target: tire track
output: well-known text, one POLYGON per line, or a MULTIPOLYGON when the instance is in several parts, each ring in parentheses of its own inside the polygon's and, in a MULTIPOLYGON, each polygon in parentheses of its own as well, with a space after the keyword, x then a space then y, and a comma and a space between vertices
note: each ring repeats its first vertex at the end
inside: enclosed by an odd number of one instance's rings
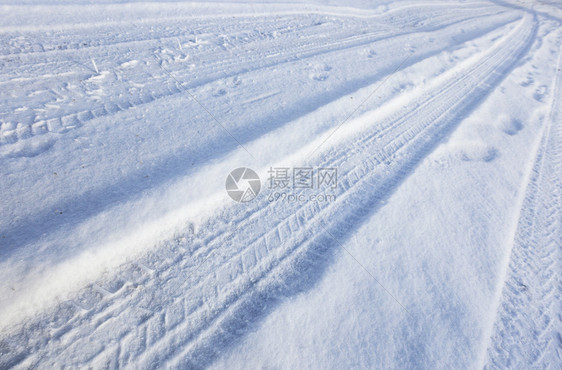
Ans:
MULTIPOLYGON (((60 68, 65 67, 64 71, 73 66, 66 66, 67 60, 81 55, 89 66, 89 59, 92 54, 92 47, 98 56, 100 52, 121 55, 130 50, 132 45, 144 48, 157 47, 170 40, 176 48, 178 40, 196 47, 204 46, 197 43, 197 38, 214 37, 231 37, 239 46, 258 41, 269 41, 298 34, 300 40, 334 40, 334 36, 340 34, 351 39, 363 39, 371 34, 385 37, 406 34, 417 31, 430 32, 468 20, 506 13, 505 9, 487 8, 485 9, 458 9, 427 15, 417 15, 418 18, 424 16, 428 18, 410 25, 411 20, 404 15, 395 14, 391 17, 385 13, 371 23, 359 18, 352 17, 351 27, 339 27, 335 30, 325 28, 337 22, 341 25, 346 21, 344 17, 327 17, 311 22, 309 18, 301 15, 296 19, 290 18, 282 29, 270 28, 279 24, 280 20, 265 20, 264 24, 240 29, 240 23, 221 24, 217 31, 217 24, 197 23, 187 29, 181 22, 176 28, 181 30, 168 36, 161 36, 170 32, 168 25, 157 32, 151 28, 146 33, 160 36, 155 37, 103 44, 95 46, 69 48, 67 44, 60 48, 56 47, 53 51, 40 52, 20 55, 16 54, 4 56, 0 55, 0 60, 17 61, 13 71, 19 78, 26 63, 41 72, 47 66, 60 68), (365 32, 365 28, 378 30, 376 32, 365 32), (395 22, 392 28, 387 22, 395 22), (44 60, 37 62, 38 57, 44 60)), ((217 49, 209 50, 198 50, 198 56, 206 52, 216 59, 210 62, 222 62, 222 58, 216 58, 216 52, 221 50, 221 44, 204 44, 217 49)), ((106 35, 102 40, 119 38, 120 29, 106 35)), ((4 62, 4 75, 8 75, 10 63, 4 62)), ((295 45, 294 38, 290 38, 288 45, 291 49, 300 44, 295 45)), ((96 40, 85 40, 83 44, 89 45, 100 41, 96 40)), ((244 53, 243 57, 251 57, 259 53, 244 53)), ((69 39, 84 38, 83 36, 75 35, 69 39)), ((41 34, 31 38, 41 40, 41 34)), ((35 76, 35 69, 27 72, 35 76)), ((241 22, 245 27, 247 22, 241 22)), ((17 39, 22 37, 17 33, 17 39)), ((338 45, 337 40, 332 45, 338 45)))
MULTIPOLYGON (((101 48, 105 51, 109 48, 119 46, 124 49, 134 43, 161 40, 169 40, 185 37, 186 32, 192 36, 213 33, 219 21, 223 21, 225 17, 211 17, 201 21, 191 16, 179 19, 175 18, 166 20, 156 19, 150 22, 143 22, 137 25, 138 31, 135 35, 165 35, 157 38, 146 37, 139 39, 130 38, 129 34, 123 34, 121 27, 92 26, 97 29, 103 29, 106 36, 102 39, 92 37, 92 32, 81 32, 77 33, 65 32, 61 34, 56 34, 50 39, 46 38, 44 31, 29 32, 24 30, 28 37, 21 39, 21 31, 11 31, 3 34, 4 38, 13 37, 0 46, 0 60, 10 58, 29 56, 37 57, 49 53, 55 54, 70 51, 85 51, 91 54, 91 49, 97 50, 101 48), (191 25, 188 29, 183 26, 187 19, 191 25), (32 44, 27 38, 34 40, 43 40, 32 44), (48 46, 44 44, 52 40, 48 46), (82 40, 77 44, 76 39, 82 40)), ((444 9, 436 6, 434 10, 425 10, 416 16, 416 24, 410 25, 412 8, 398 9, 381 14, 369 16, 369 21, 363 21, 363 25, 376 23, 380 26, 387 25, 395 31, 407 28, 429 31, 437 27, 442 27, 465 19, 497 13, 500 8, 495 6, 483 6, 477 7, 468 6, 461 8, 444 9)), ((252 33, 258 30, 265 36, 270 32, 277 31, 278 34, 301 32, 304 30, 319 31, 317 26, 335 19, 334 14, 324 14, 320 12, 302 12, 291 15, 281 14, 282 15, 270 14, 266 16, 237 16, 237 23, 221 23, 221 34, 230 35, 242 33, 252 33), (287 28, 280 30, 269 28, 277 23, 287 23, 287 28), (309 23, 311 14, 325 21, 309 23), (238 28, 240 24, 251 25, 251 28, 242 29, 238 28), (277 19, 274 24, 270 19, 277 19), (300 24, 297 20, 306 21, 300 24)), ((362 17, 344 14, 336 16, 341 19, 346 17, 362 21, 362 17)), ((425 4, 419 4, 423 8, 433 8, 425 4)))
POLYGON ((562 140, 562 74, 559 70, 562 66, 562 53, 560 53, 556 75, 551 111, 534 164, 529 182, 526 186, 525 195, 512 250, 506 279, 504 283, 501 300, 496 317, 490 344, 487 350, 487 369, 520 368, 556 368, 556 364, 562 364, 562 282, 560 278, 562 238, 562 215, 560 211, 562 204, 562 155, 560 147, 562 140))
MULTIPOLYGON (((50 133, 62 134, 72 129, 80 127, 96 118, 108 116, 140 106, 176 96, 184 91, 172 81, 163 81, 169 77, 160 71, 152 71, 147 79, 151 84, 143 87, 139 93, 131 97, 127 92, 128 84, 121 84, 123 92, 121 99, 107 97, 102 104, 93 100, 89 106, 93 105, 94 109, 55 115, 41 114, 41 118, 27 110, 19 116, 13 113, 2 118, 3 123, 0 127, 0 145, 13 144, 19 141, 50 133)), ((363 35, 347 37, 347 33, 342 33, 343 38, 327 43, 312 39, 306 44, 293 45, 288 39, 287 46, 277 46, 272 52, 272 57, 260 56, 260 58, 246 57, 230 53, 225 58, 218 58, 218 63, 212 62, 197 70, 199 77, 190 77, 191 71, 185 72, 180 63, 163 59, 163 63, 169 63, 166 68, 178 76, 179 80, 190 80, 183 88, 192 89, 231 77, 258 71, 263 69, 282 65, 325 54, 333 55, 338 52, 383 41, 394 40, 398 43, 403 43, 403 39, 407 39, 410 32, 393 35, 379 31, 363 35)), ((516 14, 500 13, 486 17, 492 22, 487 26, 481 26, 485 33, 514 20, 516 14)), ((446 26, 452 28, 462 26, 468 28, 478 23, 482 24, 482 16, 475 19, 471 18, 446 26)), ((468 41, 482 34, 466 36, 462 30, 458 30, 454 36, 468 41)), ((444 47, 436 45, 425 51, 425 58, 433 55, 444 47)), ((416 39, 422 39, 431 33, 416 32, 416 39)), ((62 94, 54 91, 50 95, 60 97, 62 94)), ((45 110, 39 107, 34 110, 45 110)))
POLYGON ((83 290, 76 299, 60 306, 55 312, 47 313, 36 322, 25 325, 21 332, 2 342, 0 364, 40 367, 79 366, 125 366, 146 368, 159 364, 181 367, 198 367, 207 363, 231 340, 276 300, 299 289, 303 274, 313 274, 336 246, 326 234, 313 234, 309 231, 314 224, 321 223, 339 239, 377 206, 379 200, 390 193, 460 120, 463 115, 472 110, 505 76, 530 46, 536 30, 536 20, 527 15, 514 31, 503 37, 498 44, 450 72, 428 91, 423 91, 402 110, 374 126, 365 138, 362 134, 356 141, 327 152, 319 158, 319 166, 331 167, 346 158, 350 166, 339 175, 338 201, 333 204, 306 203, 289 205, 269 202, 263 198, 247 208, 235 207, 226 210, 195 233, 189 230, 164 244, 162 248, 137 262, 124 266, 117 277, 109 277, 83 290), (245 240, 245 229, 259 236, 253 240, 245 240))
MULTIPOLYGON (((112 194, 114 188, 110 188, 100 189, 94 193, 90 192, 86 198, 80 197, 69 202, 75 210, 74 214, 70 218, 78 218, 81 220, 86 220, 104 211, 112 206, 117 202, 125 203, 133 199, 139 193, 135 192, 129 192, 125 199, 120 193, 118 197, 109 198, 108 194, 112 194), (92 199, 97 199, 102 200, 98 207, 91 207, 92 199)), ((41 234, 30 232, 30 227, 33 229, 32 225, 43 225, 50 223, 50 228, 51 232, 56 232, 66 227, 74 227, 65 222, 60 222, 55 224, 51 223, 51 210, 48 208, 42 212, 38 212, 33 216, 20 222, 9 229, 2 232, 13 246, 23 246, 29 243, 33 243, 37 241, 36 236, 41 234), (23 240, 20 238, 11 238, 11 235, 18 235, 23 233, 27 238, 23 240)), ((383 69, 377 68, 372 71, 373 75, 367 75, 361 74, 358 82, 350 81, 350 84, 333 94, 337 97, 347 94, 356 94, 358 88, 368 86, 374 82, 379 80, 392 71, 393 67, 390 61, 385 61, 377 64, 382 66, 383 69)), ((269 122, 268 129, 272 129, 272 126, 277 125, 281 127, 294 120, 298 119, 304 114, 308 114, 308 108, 306 112, 298 111, 292 113, 287 116, 286 111, 270 113, 265 115, 264 119, 256 119, 254 122, 258 124, 265 120, 269 122), (283 114, 285 117, 281 120, 277 119, 277 114, 283 114)), ((478 35, 482 37, 482 41, 487 43, 492 41, 483 41, 493 37, 481 29, 482 25, 475 25, 475 29, 464 29, 467 31, 463 35, 463 39, 472 39, 478 35)), ((316 109, 317 106, 323 107, 322 110, 332 110, 331 106, 325 107, 323 105, 331 103, 335 97, 328 98, 320 101, 316 100, 315 104, 310 104, 310 110, 316 109)), ((447 54, 459 48, 458 44, 454 43, 455 46, 448 46, 446 50, 435 54, 442 56, 447 54)), ((411 62, 420 61, 428 55, 422 54, 417 54, 417 56, 410 59, 407 64, 411 62)), ((447 34, 447 43, 452 43, 459 41, 458 37, 447 34), (452 40, 448 40, 449 36, 452 40)), ((507 25, 501 32, 497 30, 493 31, 495 35, 500 35, 504 29, 505 33, 517 23, 507 25)), ((153 182, 147 185, 144 189, 148 189, 148 186, 157 187, 162 184, 153 182)), ((154 164, 155 168, 168 164, 164 161, 154 164)), ((222 152, 217 153, 216 156, 225 155, 230 149, 227 148, 222 152)), ((255 135, 261 135, 263 132, 261 124, 255 135)), ((253 137, 244 137, 248 142, 259 137, 255 136, 253 137)), ((266 100, 261 106, 267 109, 268 102, 266 100)), ((455 63, 454 60, 450 60, 446 68, 455 63)), ((460 48, 470 47, 471 41, 460 48)), ((250 75, 245 75, 245 79, 257 77, 250 75)), ((270 88, 267 84, 264 84, 265 91, 270 88)), ((275 88, 275 83, 269 84, 271 88, 275 88)), ((407 55, 409 51, 405 50, 402 54, 407 55)), ((355 72, 350 70, 349 75, 355 72)), ((333 119, 338 119, 336 115, 333 119)), ((336 65, 334 68, 339 69, 336 65)), ((176 101, 180 102, 180 98, 176 101)), ((335 58, 337 61, 338 55, 335 58)), ((149 173, 153 178, 152 173, 149 173)))

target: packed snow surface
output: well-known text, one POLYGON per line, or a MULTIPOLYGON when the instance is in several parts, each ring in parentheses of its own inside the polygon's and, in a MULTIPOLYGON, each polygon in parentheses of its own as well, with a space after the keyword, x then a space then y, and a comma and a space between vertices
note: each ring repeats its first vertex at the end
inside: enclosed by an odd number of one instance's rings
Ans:
POLYGON ((561 1, 445 0, 402 1, 214 2, 0 0, 0 369, 9 368, 453 368, 560 368, 562 361, 562 5, 561 1))

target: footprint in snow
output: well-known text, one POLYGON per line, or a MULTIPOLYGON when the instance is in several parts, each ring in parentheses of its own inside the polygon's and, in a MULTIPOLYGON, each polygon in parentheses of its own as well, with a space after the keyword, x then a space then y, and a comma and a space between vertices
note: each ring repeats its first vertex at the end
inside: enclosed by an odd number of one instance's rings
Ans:
POLYGON ((325 81, 329 76, 329 72, 332 68, 332 67, 326 64, 317 64, 312 67, 312 71, 309 75, 309 76, 312 80, 319 81, 325 81))
POLYGON ((484 143, 478 142, 467 142, 459 146, 457 154, 459 158, 463 161, 471 162, 473 161, 486 162, 490 162, 498 157, 499 153, 497 149, 484 143))
POLYGON ((519 84, 522 86, 525 87, 532 85, 534 82, 534 80, 531 74, 529 74, 528 76, 527 74, 527 79, 519 84))
POLYGON ((522 123, 519 119, 506 116, 504 116, 499 119, 498 124, 499 128, 505 133, 511 136, 515 135, 516 134, 523 128, 523 124, 522 123))
POLYGON ((366 49, 364 52, 364 55, 368 58, 373 58, 377 56, 377 54, 374 50, 370 49, 366 49))
POLYGON ((548 89, 546 85, 545 85, 538 86, 533 95, 534 99, 540 102, 542 102, 544 98, 548 91, 548 89))
POLYGON ((242 80, 238 77, 240 76, 236 76, 230 80, 230 83, 231 87, 235 87, 239 86, 242 82, 242 80))
POLYGON ((214 93, 213 94, 214 97, 220 97, 226 95, 226 93, 227 93, 225 89, 220 89, 218 90, 214 93))

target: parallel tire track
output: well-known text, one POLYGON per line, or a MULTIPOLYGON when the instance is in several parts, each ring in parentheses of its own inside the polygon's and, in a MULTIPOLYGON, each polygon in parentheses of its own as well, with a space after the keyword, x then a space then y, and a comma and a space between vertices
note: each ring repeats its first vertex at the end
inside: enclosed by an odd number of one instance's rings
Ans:
MULTIPOLYGON (((159 39, 184 37, 191 30, 196 30, 198 34, 210 33, 214 31, 217 23, 221 22, 221 33, 226 35, 241 34, 245 32, 254 33, 259 29, 261 34, 265 36, 269 32, 277 31, 281 34, 298 31, 316 26, 314 23, 305 25, 293 21, 300 18, 308 19, 312 16, 325 19, 335 18, 333 14, 320 12, 312 13, 303 11, 302 13, 294 13, 290 15, 270 13, 266 16, 259 16, 251 15, 245 16, 237 15, 237 22, 229 23, 224 21, 229 19, 221 16, 199 20, 190 16, 178 20, 176 16, 172 19, 155 19, 151 21, 145 21, 135 26, 138 30, 134 34, 122 33, 122 26, 117 25, 111 26, 91 25, 97 29, 101 29, 107 36, 101 39, 97 37, 97 33, 80 29, 73 32, 69 30, 50 33, 50 37, 45 37, 45 31, 26 31, 31 37, 21 39, 19 30, 0 33, 7 41, 0 46, 0 60, 5 57, 13 58, 18 56, 31 55, 35 56, 51 52, 57 53, 73 50, 87 50, 93 48, 106 48, 120 45, 125 46, 133 43, 157 40, 148 36, 156 34, 164 36, 159 39), (284 30, 268 29, 275 23, 269 22, 272 17, 288 25, 284 30), (240 29, 238 24, 251 25, 251 28, 240 29), (190 25, 189 29, 182 27, 187 21, 190 25), (76 42, 79 38, 80 43, 76 42)), ((473 16, 480 16, 488 14, 490 10, 496 11, 501 8, 492 5, 484 6, 468 6, 461 8, 445 8, 438 6, 432 11, 425 9, 419 14, 420 7, 431 8, 431 5, 421 4, 416 7, 417 17, 417 24, 409 26, 426 31, 439 27, 445 26, 473 16)), ((391 23, 393 28, 400 29, 407 28, 411 22, 410 14, 412 9, 406 8, 369 16, 368 23, 391 23)), ((339 17, 356 18, 352 15, 343 15, 339 17)))
POLYGON ((486 368, 491 369, 518 368, 555 368, 556 364, 562 364, 562 282, 560 274, 562 270, 562 215, 560 211, 562 204, 562 80, 562 54, 561 52, 557 70, 551 112, 532 171, 521 210, 507 275, 491 339, 491 344, 487 351, 488 358, 486 368))
MULTIPOLYGON (((108 97, 101 102, 92 99, 88 109, 61 113, 58 109, 51 114, 47 113, 35 114, 31 111, 47 111, 46 106, 60 104, 55 101, 47 102, 42 106, 19 113, 6 113, 0 120, 0 146, 11 144, 49 133, 63 133, 86 124, 96 118, 108 116, 136 107, 180 95, 184 90, 173 82, 162 80, 168 77, 159 70, 150 70, 147 78, 149 82, 137 95, 129 96, 127 84, 119 83, 121 93, 114 97, 108 97)), ((329 39, 318 40, 313 37, 297 43, 292 42, 288 39, 273 48, 270 57, 262 55, 259 59, 251 57, 252 53, 226 52, 218 54, 222 57, 207 62, 196 70, 200 78, 193 78, 191 70, 186 72, 181 63, 165 60, 166 66, 179 79, 189 81, 182 87, 190 89, 230 77, 292 62, 325 54, 362 46, 389 39, 401 40, 414 31, 392 34, 381 30, 357 36, 349 36, 348 32, 331 34, 329 39)), ((453 22, 432 24, 424 27, 429 30, 445 27, 467 26, 476 22, 482 22, 482 17, 475 20, 471 17, 453 22)), ((498 22, 502 24, 512 21, 514 17, 500 12, 485 18, 504 16, 498 22)), ((52 90, 47 96, 60 98, 62 93, 52 90)), ((458 30, 458 37, 462 38, 463 30, 458 30)), ((425 35, 416 30, 417 38, 425 35)), ((204 58, 203 54, 197 58, 204 58)))
POLYGON ((478 59, 460 67, 445 80, 406 105, 404 110, 375 125, 372 131, 349 144, 326 152, 315 165, 322 167, 336 166, 346 160, 349 165, 339 175, 338 200, 331 205, 314 202, 289 204, 258 199, 243 212, 241 207, 229 208, 195 233, 188 230, 141 260, 124 266, 120 272, 86 288, 72 300, 47 313, 0 343, 0 366, 42 367, 83 366, 107 367, 124 366, 147 368, 162 365, 200 367, 216 357, 215 349, 223 346, 278 298, 302 288, 303 274, 312 274, 336 245, 326 233, 312 234, 313 225, 320 223, 336 237, 341 238, 350 229, 397 185, 461 118, 485 97, 527 51, 536 31, 536 20, 527 14, 514 31, 505 36, 478 59), (246 235, 258 235, 252 240, 247 240, 246 235))

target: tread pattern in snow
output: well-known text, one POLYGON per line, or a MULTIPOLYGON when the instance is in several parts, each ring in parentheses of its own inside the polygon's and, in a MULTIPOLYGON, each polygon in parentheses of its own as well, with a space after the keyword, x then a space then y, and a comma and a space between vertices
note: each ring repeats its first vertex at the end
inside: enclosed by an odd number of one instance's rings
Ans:
POLYGON ((560 273, 562 266, 562 216, 560 212, 562 205, 562 89, 562 52, 557 69, 551 112, 527 187, 512 251, 507 274, 488 352, 487 369, 519 368, 557 368, 555 364, 562 365, 562 283, 560 273))
POLYGON ((332 204, 308 203, 280 204, 262 199, 255 202, 241 216, 240 208, 227 210, 196 233, 189 232, 168 242, 156 252, 139 261, 123 266, 121 272, 86 288, 71 301, 66 302, 0 343, 0 367, 20 366, 48 368, 70 366, 114 367, 125 366, 148 368, 155 364, 182 367, 204 366, 216 356, 215 350, 222 348, 278 298, 304 288, 322 260, 337 247, 327 234, 309 232, 318 222, 340 239, 377 206, 380 199, 388 195, 461 119, 485 98, 529 49, 536 32, 536 19, 526 14, 516 28, 470 63, 461 64, 444 80, 405 105, 404 109, 376 124, 370 132, 351 143, 328 151, 321 158, 320 167, 334 167, 346 162, 351 164, 345 172, 339 174, 338 201, 332 204), (248 241, 246 235, 257 236, 248 241))
POLYGON ((24 140, 49 133, 62 134, 79 127, 93 123, 95 118, 110 116, 133 108, 179 95, 184 91, 160 69, 153 65, 152 55, 157 56, 179 81, 185 81, 184 88, 191 89, 241 74, 337 51, 368 45, 378 41, 438 30, 447 27, 465 27, 472 22, 483 22, 483 18, 502 17, 512 21, 514 14, 489 7, 425 11, 416 25, 409 25, 408 10, 392 12, 369 21, 355 22, 349 27, 333 27, 344 20, 326 16, 311 24, 307 16, 299 15, 271 22, 268 17, 260 18, 238 19, 242 24, 251 23, 252 28, 241 28, 237 22, 225 22, 220 32, 230 36, 210 36, 216 26, 210 22, 191 22, 188 26, 177 20, 172 25, 157 23, 143 26, 134 35, 160 35, 156 37, 133 38, 116 26, 106 26, 97 33, 98 37, 92 40, 91 33, 80 29, 58 32, 48 37, 38 30, 22 40, 41 40, 42 44, 23 43, 19 33, 2 35, 9 41, 0 50, 0 64, 4 72, 0 75, 0 98, 12 101, 34 99, 31 105, 16 111, 0 107, 0 146, 14 144, 24 140), (392 17, 396 29, 385 27, 386 17, 392 17), (130 50, 132 46, 148 51, 142 55, 137 55, 130 50), (274 27, 284 20, 288 28, 279 30, 274 27), (92 55, 97 59, 96 68, 101 68, 99 73, 93 70, 92 55), (112 95, 103 92, 111 84, 112 95), (45 81, 56 81, 45 88, 45 81), (81 44, 71 41, 76 39, 83 40, 81 44), (296 42, 294 32, 300 33, 296 42), (114 60, 123 61, 116 66, 114 60), (106 35, 100 39, 98 33, 106 35))

